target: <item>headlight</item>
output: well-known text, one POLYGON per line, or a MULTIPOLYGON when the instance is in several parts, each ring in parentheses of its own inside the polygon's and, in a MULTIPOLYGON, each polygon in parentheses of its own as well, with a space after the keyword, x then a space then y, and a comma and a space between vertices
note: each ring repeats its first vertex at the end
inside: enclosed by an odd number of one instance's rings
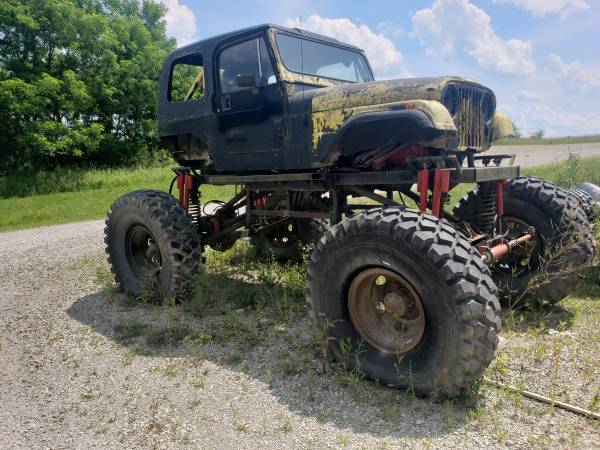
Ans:
POLYGON ((493 118, 495 110, 495 103, 490 95, 484 95, 482 99, 482 110, 481 110, 483 118, 485 122, 489 122, 493 118))
POLYGON ((444 91, 442 97, 442 103, 446 108, 452 117, 454 118, 458 111, 460 102, 460 96, 457 87, 453 85, 448 85, 444 91))

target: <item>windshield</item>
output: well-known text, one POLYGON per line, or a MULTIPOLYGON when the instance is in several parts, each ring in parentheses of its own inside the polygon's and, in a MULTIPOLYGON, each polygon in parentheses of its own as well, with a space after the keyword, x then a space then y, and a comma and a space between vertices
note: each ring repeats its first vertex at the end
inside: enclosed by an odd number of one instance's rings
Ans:
POLYGON ((316 76, 341 80, 351 82, 361 82, 372 81, 373 78, 365 58, 361 53, 342 48, 284 34, 276 33, 276 40, 281 59, 286 68, 291 71, 316 76))

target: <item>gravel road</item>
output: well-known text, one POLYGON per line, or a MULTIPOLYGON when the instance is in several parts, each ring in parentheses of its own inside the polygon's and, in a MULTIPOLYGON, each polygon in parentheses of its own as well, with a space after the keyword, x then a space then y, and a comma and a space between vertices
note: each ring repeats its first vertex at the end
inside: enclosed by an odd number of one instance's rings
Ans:
POLYGON ((600 143, 583 143, 581 144, 559 145, 538 145, 496 146, 487 151, 486 154, 514 154, 517 156, 515 162, 523 167, 532 167, 554 163, 566 160, 571 152, 583 158, 600 157, 600 143))
MULTIPOLYGON (((310 324, 302 313, 289 322, 277 322, 277 314, 265 314, 265 319, 248 319, 244 326, 259 329, 259 336, 241 351, 241 339, 232 343, 204 342, 202 333, 232 316, 218 311, 195 320, 181 309, 126 304, 120 296, 106 292, 101 220, 6 233, 0 235, 0 448, 270 448, 469 448, 594 447, 598 442, 598 423, 558 409, 554 409, 484 386, 474 404, 462 402, 437 404, 366 381, 349 379, 319 358, 311 345, 310 324), (147 329, 140 325, 165 326, 173 333, 184 325, 197 330, 194 340, 145 348, 139 335, 147 329)), ((503 362, 518 374, 525 367, 536 366, 534 377, 541 383, 550 378, 541 364, 503 362)), ((592 388, 598 379, 597 358, 590 359, 592 388)), ((223 278, 225 290, 243 281, 223 278)), ((572 363, 584 368, 580 353, 572 363)), ((590 326, 589 331, 597 336, 597 327, 590 326)))

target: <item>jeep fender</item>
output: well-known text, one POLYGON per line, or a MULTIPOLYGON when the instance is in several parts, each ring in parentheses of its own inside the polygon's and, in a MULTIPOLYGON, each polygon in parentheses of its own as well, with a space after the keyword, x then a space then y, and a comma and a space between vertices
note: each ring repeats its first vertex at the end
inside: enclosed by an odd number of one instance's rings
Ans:
POLYGON ((325 111, 313 113, 313 150, 321 163, 330 164, 343 155, 349 155, 362 151, 389 145, 403 143, 416 143, 443 148, 452 148, 457 146, 457 130, 451 117, 446 108, 437 101, 415 100, 347 109, 325 111))

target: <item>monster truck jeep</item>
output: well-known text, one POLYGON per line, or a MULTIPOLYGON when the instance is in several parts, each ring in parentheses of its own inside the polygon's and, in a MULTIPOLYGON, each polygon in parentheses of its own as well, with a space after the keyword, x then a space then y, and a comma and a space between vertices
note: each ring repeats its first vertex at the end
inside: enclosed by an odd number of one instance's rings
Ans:
POLYGON ((414 389, 417 393, 455 396, 480 376, 493 358, 500 328, 500 301, 518 301, 524 296, 555 301, 565 296, 577 278, 576 270, 592 258, 590 226, 575 196, 536 177, 521 177, 510 155, 483 156, 493 140, 512 133, 511 120, 496 111, 495 93, 475 81, 454 77, 375 81, 363 50, 318 34, 265 24, 212 38, 176 50, 166 59, 159 86, 158 119, 160 138, 179 163, 169 193, 149 190, 132 192, 116 200, 108 214, 105 233, 110 265, 122 290, 137 295, 150 279, 159 295, 179 299, 191 295, 191 283, 202 266, 204 249, 227 250, 239 239, 250 236, 259 253, 268 252, 283 260, 298 257, 302 243, 316 243, 308 264, 306 300, 316 326, 327 334, 331 356, 383 383, 414 389), (240 185, 239 193, 227 201, 201 202, 200 188, 205 185, 240 185), (464 182, 475 185, 451 213, 445 210, 451 189, 464 182), (170 195, 175 185, 178 192, 176 199, 170 195), (552 253, 561 251, 555 262, 552 253))

